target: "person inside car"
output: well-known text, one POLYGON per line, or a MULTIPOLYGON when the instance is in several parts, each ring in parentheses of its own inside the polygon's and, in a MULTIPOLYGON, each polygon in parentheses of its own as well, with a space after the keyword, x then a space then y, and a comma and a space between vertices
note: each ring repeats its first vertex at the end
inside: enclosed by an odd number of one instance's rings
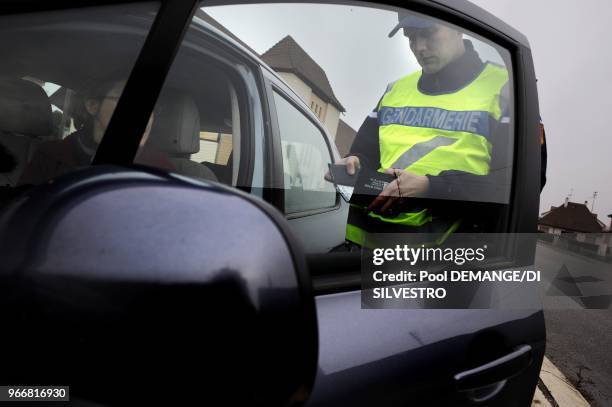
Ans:
MULTIPOLYGON (((98 82, 86 91, 74 114, 74 121, 78 129, 63 139, 44 142, 39 145, 22 174, 18 184, 38 184, 81 167, 89 166, 102 139, 125 85, 125 80, 110 79, 98 82)), ((139 163, 173 171, 174 167, 163 155, 144 147, 148 139, 153 121, 152 115, 140 143, 140 147, 135 161, 139 163)))

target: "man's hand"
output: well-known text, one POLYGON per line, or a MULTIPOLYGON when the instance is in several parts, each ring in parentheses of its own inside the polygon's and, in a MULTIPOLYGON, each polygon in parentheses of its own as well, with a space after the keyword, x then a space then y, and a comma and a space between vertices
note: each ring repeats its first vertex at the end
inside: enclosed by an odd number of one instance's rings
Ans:
POLYGON ((425 176, 417 175, 407 170, 391 169, 386 169, 385 174, 395 175, 396 179, 388 184, 367 208, 368 210, 373 211, 379 208, 378 212, 384 214, 399 198, 417 197, 424 196, 429 188, 429 179, 425 176))
MULTIPOLYGON (((360 168, 360 162, 358 156, 348 156, 335 162, 336 165, 342 165, 346 166, 347 173, 350 175, 354 175, 360 168)), ((324 176, 325 180, 329 182, 333 182, 329 169, 324 176)))

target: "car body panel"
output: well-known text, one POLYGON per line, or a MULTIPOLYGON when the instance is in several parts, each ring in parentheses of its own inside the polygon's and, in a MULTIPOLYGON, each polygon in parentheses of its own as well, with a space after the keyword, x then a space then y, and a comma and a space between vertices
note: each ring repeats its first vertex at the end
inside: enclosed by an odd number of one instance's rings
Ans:
MULTIPOLYGON (((472 405, 467 395, 456 390, 453 380, 455 374, 510 352, 517 347, 527 344, 533 347, 533 362, 523 374, 510 379, 488 404, 499 406, 527 406, 534 391, 544 351, 545 335, 543 313, 539 310, 366 310, 361 308, 360 292, 346 289, 343 293, 317 295, 316 300, 319 350, 316 380, 309 405, 333 405, 472 405)), ((467 2, 439 1, 416 1, 405 4, 425 13, 444 8, 444 14, 467 19, 472 27, 480 21, 482 25, 480 33, 486 33, 487 26, 515 46, 512 50, 516 71, 516 97, 521 127, 517 127, 515 187, 513 191, 514 218, 511 231, 529 232, 537 218, 537 197, 535 181, 530 178, 539 163, 535 150, 536 140, 528 139, 537 113, 537 97, 532 61, 526 38, 502 22, 467 2)), ((265 108, 271 99, 270 88, 272 83, 292 98, 306 117, 314 122, 316 118, 294 92, 252 52, 216 28, 197 19, 195 24, 223 47, 231 50, 245 60, 258 78, 257 91, 262 103, 254 113, 251 129, 259 139, 254 140, 249 152, 252 157, 265 156, 265 148, 278 141, 274 128, 274 108, 265 108)), ((301 241, 305 253, 326 252, 342 243, 348 205, 338 198, 337 207, 319 213, 288 217, 288 225, 296 236, 319 236, 316 240, 301 241)), ((266 169, 268 180, 278 176, 279 162, 269 162, 266 169)), ((326 137, 332 159, 338 159, 338 153, 324 127, 317 125, 326 137)), ((280 207, 271 197, 261 193, 271 204, 280 207)), ((129 109, 131 104, 127 103, 121 109, 129 109)), ((135 100, 137 95, 127 95, 135 100)))
POLYGON ((0 341, 6 349, 27 348, 29 352, 14 352, 4 358, 0 383, 64 383, 71 386, 71 395, 110 404, 183 404, 195 399, 216 405, 220 400, 242 404, 258 399, 260 405, 280 405, 297 391, 311 388, 316 366, 317 344, 315 306, 303 255, 280 215, 270 205, 236 189, 142 167, 93 166, 67 174, 53 183, 32 189, 10 205, 0 224, 0 282, 2 319, 12 326, 16 334, 3 336, 0 341), (235 380, 245 383, 241 392, 232 392, 235 380), (211 387, 202 392, 204 381, 211 387), (178 395, 175 389, 185 387, 178 395))
POLYGON ((454 389, 453 376, 474 362, 471 358, 494 354, 500 350, 508 352, 515 347, 527 343, 533 347, 533 363, 526 374, 509 380, 502 392, 491 401, 491 405, 529 405, 531 399, 527 388, 535 386, 544 351, 545 339, 540 335, 544 321, 542 312, 537 310, 395 309, 361 309, 361 292, 354 291, 321 296, 316 298, 319 329, 319 367, 310 405, 323 406, 343 404, 388 406, 399 405, 471 405, 466 395, 454 389))

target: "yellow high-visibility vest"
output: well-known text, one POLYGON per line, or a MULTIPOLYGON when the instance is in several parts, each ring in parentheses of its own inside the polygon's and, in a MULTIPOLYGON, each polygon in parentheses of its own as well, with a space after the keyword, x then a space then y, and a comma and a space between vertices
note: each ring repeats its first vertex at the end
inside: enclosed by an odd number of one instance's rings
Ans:
MULTIPOLYGON (((432 95, 419 92, 417 84, 423 72, 419 71, 401 78, 390 86, 380 102, 377 113, 379 126, 380 172, 393 168, 408 170, 415 174, 436 176, 445 171, 455 170, 478 175, 488 175, 491 157, 492 133, 502 114, 500 103, 502 89, 508 80, 508 71, 504 68, 487 62, 480 74, 470 83, 454 92, 432 95)), ((433 220, 427 208, 415 213, 402 213, 392 219, 371 212, 367 216, 389 224, 420 227, 433 220)), ((366 231, 360 226, 351 221, 350 215, 346 235, 347 239, 363 246, 366 231)))

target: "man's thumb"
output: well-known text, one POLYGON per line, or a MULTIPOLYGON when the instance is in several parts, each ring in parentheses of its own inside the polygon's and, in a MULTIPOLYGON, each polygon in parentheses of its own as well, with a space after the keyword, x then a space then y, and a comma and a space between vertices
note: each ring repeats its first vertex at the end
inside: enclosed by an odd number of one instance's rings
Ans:
POLYGON ((352 160, 348 160, 346 164, 347 173, 350 175, 354 175, 355 173, 355 162, 352 160))

